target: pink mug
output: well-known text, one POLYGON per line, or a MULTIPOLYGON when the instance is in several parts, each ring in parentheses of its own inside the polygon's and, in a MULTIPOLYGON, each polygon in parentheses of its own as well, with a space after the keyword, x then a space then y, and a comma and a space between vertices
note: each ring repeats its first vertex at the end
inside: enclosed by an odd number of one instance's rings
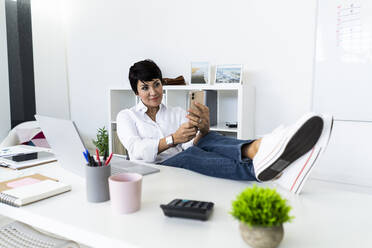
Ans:
POLYGON ((141 199, 142 175, 137 173, 119 173, 121 174, 116 174, 109 177, 108 182, 109 180, 109 189, 111 204, 113 211, 120 214, 131 213, 140 210, 141 199))

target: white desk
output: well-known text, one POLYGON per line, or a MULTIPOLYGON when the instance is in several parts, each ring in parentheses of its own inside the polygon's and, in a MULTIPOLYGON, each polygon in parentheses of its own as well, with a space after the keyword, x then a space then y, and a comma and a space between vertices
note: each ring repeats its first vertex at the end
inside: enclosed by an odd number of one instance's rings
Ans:
MULTIPOLYGON (((227 213, 231 210, 231 202, 237 194, 252 183, 219 179, 205 176, 181 169, 161 166, 161 173, 145 176, 143 182, 143 190, 141 211, 127 215, 118 215, 111 212, 110 202, 98 203, 90 203, 86 202, 84 181, 78 177, 60 168, 56 163, 45 165, 24 170, 20 173, 26 174, 35 171, 59 179, 72 185, 72 191, 67 193, 19 208, 11 207, 0 203, 0 214, 10 217, 40 228, 69 238, 94 247, 238 247, 248 247, 241 238, 238 228, 238 222, 227 213), (215 202, 214 211, 209 221, 200 221, 165 217, 159 207, 160 203, 166 203, 175 198, 185 198, 215 202)), ((285 224, 285 235, 280 247, 372 247, 371 227, 372 223, 372 195, 339 190, 331 184, 318 181, 309 181, 300 197, 281 191, 282 195, 288 198, 294 209, 290 212, 297 218, 291 223, 285 224)), ((18 173, 1 168, 0 173, 0 180, 18 173)))

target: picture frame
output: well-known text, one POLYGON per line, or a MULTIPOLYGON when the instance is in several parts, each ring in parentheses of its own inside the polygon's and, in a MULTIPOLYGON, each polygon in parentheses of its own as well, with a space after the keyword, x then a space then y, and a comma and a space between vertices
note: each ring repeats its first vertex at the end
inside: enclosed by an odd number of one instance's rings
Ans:
POLYGON ((228 64, 224 65, 217 65, 216 67, 215 80, 215 84, 241 84, 242 82, 243 65, 241 64, 232 64, 226 65, 228 64))
POLYGON ((191 77, 190 84, 210 84, 210 66, 209 62, 191 62, 191 77))

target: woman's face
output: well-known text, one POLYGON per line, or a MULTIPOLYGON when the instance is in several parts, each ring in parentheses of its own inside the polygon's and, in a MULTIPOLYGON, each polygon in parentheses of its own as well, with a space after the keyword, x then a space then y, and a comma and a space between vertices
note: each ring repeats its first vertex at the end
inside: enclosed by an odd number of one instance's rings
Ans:
POLYGON ((163 91, 162 84, 160 80, 161 79, 154 79, 151 81, 146 81, 146 82, 139 80, 137 86, 138 95, 141 99, 142 101, 148 108, 157 107, 161 104, 163 95, 163 91))

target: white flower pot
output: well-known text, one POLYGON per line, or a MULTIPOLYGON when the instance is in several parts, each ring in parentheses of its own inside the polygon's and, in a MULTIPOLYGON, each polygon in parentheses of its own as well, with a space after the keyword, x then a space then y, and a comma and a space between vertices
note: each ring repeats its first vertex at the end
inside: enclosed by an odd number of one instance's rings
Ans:
POLYGON ((284 233, 283 225, 272 227, 250 226, 242 222, 241 221, 239 227, 243 239, 247 244, 253 248, 274 248, 278 246, 283 239, 284 233))

